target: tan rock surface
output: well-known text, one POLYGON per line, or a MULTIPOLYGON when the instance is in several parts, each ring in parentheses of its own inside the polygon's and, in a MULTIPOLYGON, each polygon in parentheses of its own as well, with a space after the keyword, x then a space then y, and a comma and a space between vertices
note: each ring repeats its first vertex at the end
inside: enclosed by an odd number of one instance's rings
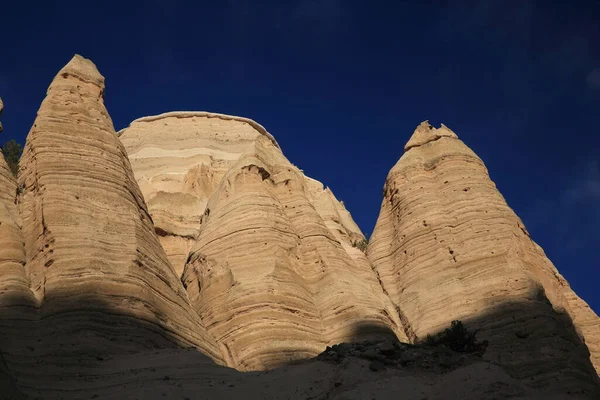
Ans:
POLYGON ((308 178, 288 161, 271 135, 252 120, 211 113, 170 113, 136 120, 120 134, 131 163, 103 104, 104 80, 90 61, 77 56, 54 78, 28 137, 17 183, 0 155, 0 398, 218 398, 235 399, 330 398, 498 399, 599 398, 597 381, 583 339, 598 362, 598 317, 573 292, 498 193, 481 160, 444 126, 436 130, 422 123, 406 146, 406 153, 389 174, 381 213, 367 256, 354 246, 365 238, 342 203, 318 181, 308 178), (478 336, 491 342, 484 360, 436 349, 394 344, 392 350, 385 344, 355 344, 343 357, 328 350, 316 360, 304 360, 339 342, 392 337, 415 340, 446 327, 453 318, 482 329, 478 336), (215 361, 244 371, 280 367, 270 371, 245 373, 216 365, 215 361))
POLYGON ((533 384, 572 387, 590 384, 594 379, 586 349, 571 327, 571 318, 596 359, 597 344, 600 337, 598 317, 571 290, 537 245, 530 238, 522 222, 508 206, 489 177, 483 162, 445 126, 436 129, 423 122, 405 147, 405 153, 389 173, 385 186, 381 212, 369 244, 368 255, 393 303, 398 307, 408 336, 413 340, 441 330, 456 318, 481 329, 480 338, 489 340, 488 358, 509 367, 512 374, 533 384))
POLYGON ((312 356, 323 350, 325 345, 383 334, 403 334, 393 307, 383 292, 366 258, 362 264, 354 260, 331 231, 310 200, 315 191, 309 189, 303 174, 288 161, 277 147, 264 138, 256 138, 253 151, 244 154, 225 176, 207 205, 198 238, 182 278, 194 305, 210 332, 229 352, 228 364, 242 370, 264 369, 288 363, 293 360, 312 356))
POLYGON ((351 215, 342 202, 338 201, 332 191, 320 182, 309 177, 305 177, 308 194, 311 202, 329 229, 339 241, 351 245, 357 241, 365 240, 363 233, 353 219, 351 215))
POLYGON ((7 318, 12 314, 19 314, 24 311, 18 305, 27 305, 27 301, 33 301, 33 297, 29 287, 29 280, 25 268, 25 257, 24 240, 21 230, 21 219, 17 205, 17 183, 0 150, 0 308, 0 319, 7 318))
POLYGON ((248 150, 258 136, 265 135, 275 143, 273 138, 263 127, 252 121, 246 119, 204 112, 174 112, 154 116, 141 118, 132 122, 129 127, 120 132, 120 139, 127 150, 137 181, 146 200, 158 234, 166 253, 179 276, 195 240, 206 203, 227 171, 237 160, 241 154, 248 150))
POLYGON ((15 352, 15 348, 19 347, 15 353, 23 350, 30 352, 20 345, 19 337, 22 333, 20 329, 15 329, 15 321, 22 321, 26 323, 34 318, 35 299, 29 288, 29 281, 25 269, 25 252, 21 227, 21 220, 17 206, 17 183, 0 150, 0 398, 20 399, 24 398, 17 387, 13 376, 5 361, 5 355, 9 350, 15 352))
MULTIPOLYGON (((138 119, 119 132, 119 136, 127 151, 138 183, 146 200, 160 240, 177 273, 181 275, 183 267, 198 233, 207 202, 226 173, 237 161, 241 155, 252 150, 255 141, 260 137, 266 137, 275 147, 280 148, 272 135, 261 125, 246 118, 206 112, 172 112, 138 119)), ((337 201, 329 189, 325 189, 320 182, 307 177, 311 200, 329 227, 335 231, 336 238, 353 241, 364 239, 362 234, 343 205, 337 201)))
MULTIPOLYGON (((12 275, 0 274, 0 284, 4 287, 11 282, 18 289, 27 282, 34 296, 34 318, 13 319, 12 336, 14 346, 2 345, 5 361, 13 373, 20 376, 37 375, 40 380, 57 378, 48 372, 67 366, 79 368, 83 372, 95 358, 115 354, 124 354, 150 348, 194 347, 220 362, 221 354, 214 340, 209 336, 194 312, 184 289, 171 267, 158 240, 123 147, 115 133, 111 120, 103 104, 104 80, 91 61, 76 55, 58 74, 51 84, 27 139, 19 171, 19 203, 22 220, 21 249, 17 245, 20 221, 17 215, 8 226, 15 249, 8 257, 12 259, 12 275), (22 278, 24 265, 26 278, 22 278)), ((0 182, 3 197, 14 206, 15 184, 0 182)))

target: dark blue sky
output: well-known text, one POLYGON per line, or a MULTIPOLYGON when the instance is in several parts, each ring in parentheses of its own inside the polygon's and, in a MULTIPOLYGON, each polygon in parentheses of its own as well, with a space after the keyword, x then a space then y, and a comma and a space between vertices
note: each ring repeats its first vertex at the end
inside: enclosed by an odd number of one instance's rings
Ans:
POLYGON ((483 159, 504 196, 576 291, 598 312, 600 308, 599 276, 600 160, 600 1, 584 0, 411 1, 293 0, 151 1, 120 1, 5 2, 0 7, 0 94, 5 102, 3 141, 14 137, 23 142, 51 79, 75 52, 93 60, 107 79, 106 104, 118 131, 137 117, 175 110, 204 110, 245 116, 257 120, 275 135, 288 158, 309 175, 324 182, 344 202, 366 234, 370 234, 378 215, 383 182, 417 124, 427 118, 434 124, 445 123, 483 159))

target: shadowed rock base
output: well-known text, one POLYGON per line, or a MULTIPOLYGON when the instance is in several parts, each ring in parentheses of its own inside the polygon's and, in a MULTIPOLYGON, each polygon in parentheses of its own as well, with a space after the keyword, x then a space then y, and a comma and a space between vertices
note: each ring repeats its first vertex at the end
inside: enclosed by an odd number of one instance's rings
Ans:
MULTIPOLYGON (((518 379, 509 370, 480 356, 454 352, 444 347, 415 346, 390 340, 341 344, 326 351, 315 359, 300 361, 294 364, 268 371, 245 373, 219 366, 196 349, 158 346, 152 348, 105 352, 106 348, 102 342, 84 352, 78 342, 82 336, 58 336, 51 333, 58 328, 53 321, 22 322, 13 315, 9 318, 0 316, 0 338, 7 368, 0 363, 0 393, 13 393, 17 398, 62 399, 186 399, 371 399, 450 399, 597 399, 600 393, 591 376, 577 376, 580 386, 560 389, 532 388, 526 378, 518 379)), ((114 328, 112 332, 100 327, 87 329, 106 333, 108 340, 121 329, 140 337, 146 334, 146 327, 135 321, 126 321, 111 313, 110 306, 100 303, 85 306, 102 313, 114 328)), ((514 303, 498 307, 498 312, 478 317, 482 321, 493 320, 509 309, 516 314, 528 312, 527 305, 514 303)), ((540 342, 532 341, 528 351, 544 352, 544 346, 535 346, 540 342)), ((502 346, 518 345, 520 338, 516 337, 512 343, 502 342, 502 346)), ((488 338, 492 348, 496 339, 493 335, 488 338)), ((86 317, 83 310, 79 317, 86 317)), ((473 319, 466 324, 477 323, 473 319)), ((363 333, 357 330, 357 337, 363 333)))
POLYGON ((508 368, 514 376, 525 380, 533 386, 565 388, 573 390, 593 377, 588 349, 595 352, 600 335, 600 320, 572 291, 538 246, 531 239, 522 222, 508 206, 490 178, 483 161, 445 126, 437 129, 425 122, 417 128, 405 148, 404 154, 390 172, 386 180, 381 210, 367 253, 384 289, 401 314, 404 327, 413 341, 444 329, 453 320, 471 321, 472 328, 481 329, 480 337, 491 341, 486 357, 508 368))

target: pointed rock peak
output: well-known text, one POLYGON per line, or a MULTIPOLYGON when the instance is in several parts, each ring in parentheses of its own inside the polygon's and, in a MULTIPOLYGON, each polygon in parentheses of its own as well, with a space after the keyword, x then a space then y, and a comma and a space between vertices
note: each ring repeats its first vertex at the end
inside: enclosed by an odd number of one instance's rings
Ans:
POLYGON ((415 130, 413 134, 410 139, 405 146, 405 151, 407 151, 414 147, 422 146, 423 145, 436 140, 442 137, 449 137, 458 139, 457 135, 451 130, 443 124, 441 124, 440 128, 435 128, 427 121, 423 121, 415 130))
POLYGON ((82 81, 94 84, 104 89, 104 78, 100 73, 94 63, 90 60, 76 54, 65 67, 60 70, 57 77, 68 78, 69 76, 74 77, 82 81))
MULTIPOLYGON (((3 108, 3 102, 1 98, 0 99, 0 115, 2 114, 3 108)), ((3 127, 1 121, 0 123, 0 132, 2 132, 3 131, 3 127)))

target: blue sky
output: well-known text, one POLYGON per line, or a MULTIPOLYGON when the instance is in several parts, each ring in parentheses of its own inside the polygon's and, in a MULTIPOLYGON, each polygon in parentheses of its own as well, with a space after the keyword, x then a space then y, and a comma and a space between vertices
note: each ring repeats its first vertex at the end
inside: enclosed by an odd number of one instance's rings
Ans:
POLYGON ((326 183, 344 203, 366 234, 370 234, 379 212, 383 182, 417 124, 428 118, 434 125, 444 122, 483 159, 503 195, 575 290, 599 313, 600 309, 598 232, 600 224, 600 23, 600 1, 545 1, 507 0, 471 1, 233 0, 211 1, 139 1, 40 2, 35 5, 13 1, 2 5, 0 60, 0 94, 5 102, 3 141, 13 138, 23 142, 52 77, 77 52, 94 61, 107 79, 106 104, 118 131, 137 117, 175 110, 205 110, 245 116, 257 120, 274 134, 289 159, 309 175, 326 183))

